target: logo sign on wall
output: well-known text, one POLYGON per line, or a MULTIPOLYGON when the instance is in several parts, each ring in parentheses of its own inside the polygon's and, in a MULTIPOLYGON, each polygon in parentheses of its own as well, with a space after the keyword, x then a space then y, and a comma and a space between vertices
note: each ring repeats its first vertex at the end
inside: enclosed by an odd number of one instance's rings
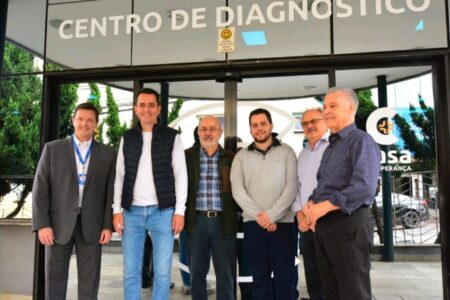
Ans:
MULTIPOLYGON (((396 144, 399 140, 397 136, 394 135, 394 129, 395 123, 393 119, 397 113, 393 108, 384 107, 373 111, 367 120, 366 125, 367 132, 371 135, 378 144, 387 146, 396 144)), ((387 151, 381 151, 382 161, 381 171, 398 171, 409 172, 413 170, 409 164, 412 162, 412 153, 408 150, 391 150, 387 151)))

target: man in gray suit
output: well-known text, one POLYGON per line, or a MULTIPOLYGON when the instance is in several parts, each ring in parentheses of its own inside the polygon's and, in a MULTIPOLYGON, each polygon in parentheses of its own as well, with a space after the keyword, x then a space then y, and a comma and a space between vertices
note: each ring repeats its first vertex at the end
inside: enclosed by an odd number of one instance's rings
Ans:
POLYGON ((74 246, 76 250, 78 274, 78 299, 97 299, 99 285, 102 244, 109 243, 112 233, 112 210, 113 190, 115 174, 115 153, 111 148, 97 142, 93 138, 98 122, 98 110, 90 103, 83 103, 76 107, 73 117, 74 134, 69 138, 53 141, 46 144, 40 159, 35 176, 32 195, 33 208, 33 231, 37 231, 40 242, 45 246, 45 263, 46 299, 66 299, 68 273, 71 254, 74 246))

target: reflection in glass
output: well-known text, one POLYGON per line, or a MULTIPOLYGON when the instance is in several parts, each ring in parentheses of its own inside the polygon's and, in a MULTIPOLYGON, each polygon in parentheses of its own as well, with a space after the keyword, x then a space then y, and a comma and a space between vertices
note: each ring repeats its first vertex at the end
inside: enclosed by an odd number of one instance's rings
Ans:
MULTIPOLYGON (((169 103, 168 126, 180 131, 184 148, 190 148, 194 143, 194 130, 202 117, 210 115, 217 117, 221 121, 222 129, 224 125, 224 88, 223 84, 212 80, 192 81, 169 82, 169 103)), ((143 86, 153 88, 159 91, 158 87, 159 83, 148 83, 143 86)), ((225 138, 223 134, 219 142, 223 147, 225 138)))
POLYGON ((270 111, 272 115, 273 125, 273 132, 278 133, 278 138, 293 148, 297 156, 303 148, 304 134, 300 124, 300 119, 303 112, 307 109, 322 106, 319 98, 314 97, 325 93, 328 87, 328 75, 310 75, 308 76, 286 76, 249 79, 243 79, 243 82, 238 84, 238 136, 242 141, 237 147, 245 147, 252 143, 253 139, 250 133, 248 116, 251 111, 257 108, 264 108, 270 111), (270 87, 262 90, 261 86, 270 87))
POLYGON ((99 112, 99 121, 95 136, 96 140, 112 147, 117 150, 124 131, 130 127, 132 123, 132 107, 133 95, 131 91, 119 87, 127 86, 132 82, 109 82, 107 85, 93 82, 91 83, 69 84, 65 84, 61 86, 61 99, 62 103, 60 113, 59 125, 60 131, 59 133, 61 138, 65 138, 73 133, 73 128, 71 119, 75 106, 80 103, 89 102, 93 103, 99 112))
MULTIPOLYGON (((386 150, 382 149, 382 171, 390 172, 391 180, 391 194, 393 222, 393 232, 394 244, 433 244, 437 239, 439 231, 439 211, 436 200, 438 195, 437 186, 437 174, 435 150, 435 123, 433 89, 433 85, 431 73, 423 74, 424 70, 430 70, 430 66, 416 67, 350 70, 336 72, 336 80, 339 86, 349 86, 356 88, 359 81, 369 77, 376 82, 376 76, 395 74, 397 76, 388 76, 387 94, 388 98, 388 107, 394 109, 396 114, 392 118, 388 116, 378 121, 376 128, 367 122, 368 117, 378 108, 378 92, 376 88, 362 88, 357 93, 360 101, 360 105, 356 117, 356 122, 358 127, 376 136, 376 132, 393 135, 397 140, 386 150), (401 75, 408 79, 401 79, 401 75)), ((382 188, 380 184, 380 191, 376 197, 372 210, 374 218, 375 231, 374 242, 378 244, 383 243, 384 230, 382 218, 384 209, 383 205, 382 188)))
POLYGON ((235 36, 236 46, 236 51, 232 52, 228 54, 229 59, 244 59, 278 57, 324 55, 331 53, 330 38, 330 22, 329 18, 318 18, 313 16, 313 14, 327 16, 327 10, 326 5, 320 5, 313 9, 309 6, 304 9, 302 5, 303 1, 275 1, 266 0, 258 1, 239 1, 233 0, 228 2, 230 7, 234 13, 228 17, 232 20, 230 26, 235 26, 236 30, 235 36), (255 13, 261 10, 261 14, 255 13))
POLYGON ((381 1, 383 5, 378 1, 353 1, 350 10, 342 8, 338 3, 334 2, 333 24, 334 28, 334 48, 335 54, 387 51, 408 50, 447 47, 446 17, 445 0, 435 0, 433 1, 397 1, 394 6, 393 1, 381 1))

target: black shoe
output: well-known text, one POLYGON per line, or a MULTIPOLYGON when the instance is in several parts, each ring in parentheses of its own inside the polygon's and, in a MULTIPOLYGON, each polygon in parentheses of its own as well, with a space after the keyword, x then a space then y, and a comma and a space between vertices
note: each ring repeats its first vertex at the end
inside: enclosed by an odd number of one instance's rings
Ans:
MULTIPOLYGON (((152 288, 152 284, 149 282, 143 282, 142 284, 142 288, 144 289, 148 288, 152 288)), ((175 287, 175 283, 173 282, 171 282, 170 285, 170 289, 173 289, 175 287)))
POLYGON ((142 283, 141 287, 144 289, 151 288, 152 286, 152 282, 149 280, 143 280, 142 283))

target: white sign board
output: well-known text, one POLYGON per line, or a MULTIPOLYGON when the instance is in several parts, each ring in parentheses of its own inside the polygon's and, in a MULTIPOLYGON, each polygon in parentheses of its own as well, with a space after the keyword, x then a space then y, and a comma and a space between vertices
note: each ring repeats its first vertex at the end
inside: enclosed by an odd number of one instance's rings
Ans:
POLYGON ((223 53, 234 52, 235 50, 235 27, 228 27, 226 28, 218 28, 217 32, 218 34, 218 46, 217 50, 219 53, 223 53))

